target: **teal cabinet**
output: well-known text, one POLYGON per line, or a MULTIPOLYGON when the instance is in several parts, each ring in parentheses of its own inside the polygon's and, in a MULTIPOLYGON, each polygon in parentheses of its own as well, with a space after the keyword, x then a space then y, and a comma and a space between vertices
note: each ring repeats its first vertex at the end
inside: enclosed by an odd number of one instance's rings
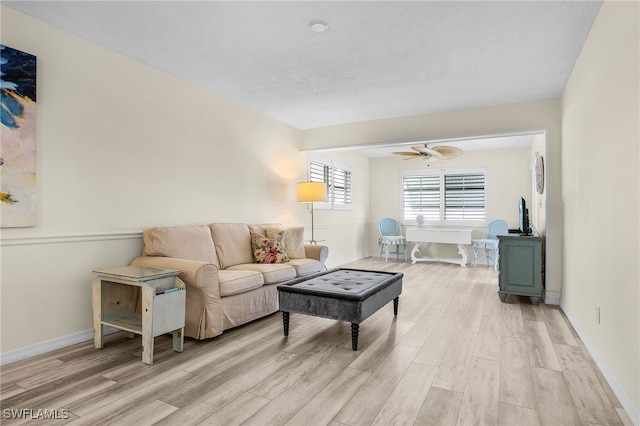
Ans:
POLYGON ((509 294, 529 296, 533 304, 538 304, 542 296, 543 288, 543 242, 541 237, 537 236, 503 235, 505 236, 498 236, 499 242, 499 299, 504 302, 509 294))

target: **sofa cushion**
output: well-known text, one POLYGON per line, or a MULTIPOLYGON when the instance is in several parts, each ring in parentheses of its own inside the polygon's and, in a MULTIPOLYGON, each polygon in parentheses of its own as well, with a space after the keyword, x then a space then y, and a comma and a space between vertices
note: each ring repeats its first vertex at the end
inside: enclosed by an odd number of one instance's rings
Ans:
POLYGON ((283 263, 289 260, 284 251, 284 231, 282 231, 269 238, 265 237, 264 235, 251 232, 251 236, 253 256, 256 263, 265 264, 283 263))
POLYGON ((285 253, 289 259, 302 259, 306 258, 306 254, 304 244, 304 228, 300 226, 301 227, 284 228, 284 241, 285 253))
POLYGON ((239 264, 252 263, 253 258, 249 228, 245 223, 216 223, 209 225, 221 268, 225 269, 231 266, 239 264))
POLYGON ((298 277, 305 276, 311 274, 323 271, 323 266, 319 261, 312 259, 292 259, 286 264, 295 268, 297 278, 298 277))
POLYGON ((143 254, 149 256, 159 256, 209 262, 219 266, 219 261, 209 227, 203 225, 201 226, 159 227, 147 229, 143 231, 143 235, 144 245, 143 254))
POLYGON ((263 224, 256 224, 248 225, 250 232, 264 235, 270 237, 279 232, 283 231, 283 225, 279 223, 267 223, 263 224))
POLYGON ((219 270, 219 280, 220 296, 223 297, 246 292, 261 287, 264 283, 264 279, 261 273, 244 269, 246 270, 219 270))
POLYGON ((265 285, 277 283, 295 278, 296 276, 296 269, 288 264, 263 264, 251 263, 247 264, 235 265, 229 268, 228 271, 243 270, 253 271, 261 273, 263 277, 265 285))

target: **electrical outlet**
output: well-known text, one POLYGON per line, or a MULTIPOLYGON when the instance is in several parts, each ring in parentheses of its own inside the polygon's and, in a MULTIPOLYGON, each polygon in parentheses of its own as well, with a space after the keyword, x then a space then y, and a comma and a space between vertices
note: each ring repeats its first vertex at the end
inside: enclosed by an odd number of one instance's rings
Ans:
POLYGON ((600 307, 597 306, 596 309, 596 323, 599 324, 600 324, 600 307))

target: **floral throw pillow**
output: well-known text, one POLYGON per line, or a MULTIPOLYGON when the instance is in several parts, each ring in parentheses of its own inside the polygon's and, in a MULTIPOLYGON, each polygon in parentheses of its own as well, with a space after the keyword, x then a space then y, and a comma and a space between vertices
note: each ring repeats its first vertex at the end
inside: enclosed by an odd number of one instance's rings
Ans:
POLYGON ((262 235, 254 233, 251 233, 251 237, 254 260, 258 263, 268 264, 283 263, 289 260, 287 255, 285 254, 284 245, 284 231, 275 234, 272 238, 268 238, 262 235))

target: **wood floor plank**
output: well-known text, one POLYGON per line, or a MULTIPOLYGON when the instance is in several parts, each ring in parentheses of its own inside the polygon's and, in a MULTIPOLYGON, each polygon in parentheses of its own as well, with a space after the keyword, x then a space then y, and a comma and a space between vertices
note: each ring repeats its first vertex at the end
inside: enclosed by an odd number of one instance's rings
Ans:
POLYGON ((392 320, 385 333, 379 336, 375 341, 364 347, 359 345, 360 354, 350 367, 361 370, 373 372, 382 363, 383 363, 390 353, 394 351, 396 347, 405 335, 415 324, 403 321, 396 318, 392 320))
POLYGON ((537 403, 538 403, 538 414, 541 425, 547 425, 551 426, 560 425, 580 425, 582 421, 577 411, 566 382, 562 372, 542 368, 534 367, 533 372, 537 403))
POLYGON ((336 352, 340 345, 333 339, 317 345, 312 348, 305 354, 294 359, 288 364, 272 373, 264 380, 252 388, 248 391, 255 395, 262 396, 271 400, 275 398, 312 371, 320 366, 336 352))
POLYGON ((461 392, 465 390, 469 377, 469 371, 476 342, 478 333, 464 330, 458 330, 454 336, 443 359, 436 376, 433 385, 438 387, 461 392))
POLYGON ((579 348, 573 346, 561 345, 555 345, 563 372, 580 417, 586 422, 607 425, 622 425, 622 421, 618 415, 600 384, 591 366, 584 358, 582 353, 579 348))
POLYGON ((529 360, 527 343, 525 339, 508 336, 502 336, 500 368, 500 402, 528 408, 537 409, 537 404, 535 394, 535 387, 529 360))
POLYGON ((413 425, 434 379, 437 369, 436 367, 413 362, 409 367, 407 371, 390 396, 372 423, 374 425, 386 425, 390 424, 399 425, 413 425))
POLYGON ((537 409, 516 406, 504 403, 500 403, 499 414, 499 420, 498 425, 511 426, 515 425, 522 426, 536 426, 540 425, 537 409))
POLYGON ((5 382, 0 385, 0 400, 6 400, 9 398, 22 393, 27 390, 23 388, 14 383, 5 382))
POLYGON ((455 425, 457 421, 463 396, 463 393, 431 386, 423 404, 416 418, 415 425, 455 425))
POLYGON ((561 371, 561 367, 559 362, 550 337, 544 322, 536 321, 526 321, 525 328, 525 334, 527 341, 531 363, 532 367, 540 367, 554 370, 561 371))
POLYGON ((282 352, 264 359, 259 363, 253 363, 251 368, 244 370, 231 378, 208 389, 203 389, 201 396, 189 402, 174 413, 159 423, 169 425, 179 423, 197 424, 203 421, 249 390, 268 377, 272 372, 286 366, 299 355, 282 352))
POLYGON ((567 320, 563 313, 556 307, 547 306, 543 304, 541 309, 536 309, 535 312, 539 320, 544 322, 547 328, 550 338, 553 343, 574 346, 578 346, 576 339, 571 331, 567 320))
POLYGON ((460 326, 465 329, 472 331, 479 332, 484 310, 484 306, 488 289, 488 285, 478 280, 474 280, 475 284, 472 288, 470 295, 462 310, 463 313, 460 317, 460 326))
POLYGON ((469 370, 469 379, 464 392, 457 421, 457 425, 489 425, 498 423, 500 376, 500 362, 481 358, 473 358, 469 370))
POLYGON ((82 410, 78 409, 70 410, 81 417, 71 423, 81 425, 104 425, 109 424, 129 414, 140 406, 149 403, 157 398, 157 393, 161 388, 171 386, 177 386, 191 378, 190 373, 179 370, 174 373, 170 374, 155 382, 151 383, 143 383, 124 392, 111 394, 109 398, 103 401, 97 401, 91 406, 83 406, 82 410))
POLYGON ((360 388, 363 384, 371 375, 371 373, 350 368, 347 368, 322 391, 317 395, 308 403, 285 424, 294 426, 301 425, 309 425, 326 424, 330 422, 333 418, 360 388))
POLYGON ((179 408, 158 400, 155 400, 139 408, 130 413, 123 416, 110 424, 113 426, 128 426, 132 425, 141 426, 152 425, 174 412, 179 408))
POLYGON ((502 303, 502 311, 501 316, 502 320, 501 324, 502 336, 522 336, 525 332, 524 327, 524 323, 520 304, 517 298, 508 298, 506 302, 502 303))
POLYGON ((232 401, 227 405, 201 422, 202 425, 221 425, 230 426, 242 424, 246 420, 271 401, 269 399, 249 393, 244 393, 232 401))
POLYGON ((301 378, 301 380, 293 384, 264 407, 242 424, 259 426, 268 425, 282 425, 288 421, 303 407, 340 375, 357 356, 357 352, 339 348, 332 357, 309 373, 301 378))
POLYGON ((353 425, 370 424, 405 374, 416 355, 418 347, 399 344, 380 364, 358 391, 341 409, 339 413, 335 416, 335 420, 342 423, 353 425))
POLYGON ((435 325, 432 325, 433 330, 428 336, 416 357, 416 362, 436 366, 440 365, 447 352, 458 327, 458 321, 445 318, 441 318, 435 325))

